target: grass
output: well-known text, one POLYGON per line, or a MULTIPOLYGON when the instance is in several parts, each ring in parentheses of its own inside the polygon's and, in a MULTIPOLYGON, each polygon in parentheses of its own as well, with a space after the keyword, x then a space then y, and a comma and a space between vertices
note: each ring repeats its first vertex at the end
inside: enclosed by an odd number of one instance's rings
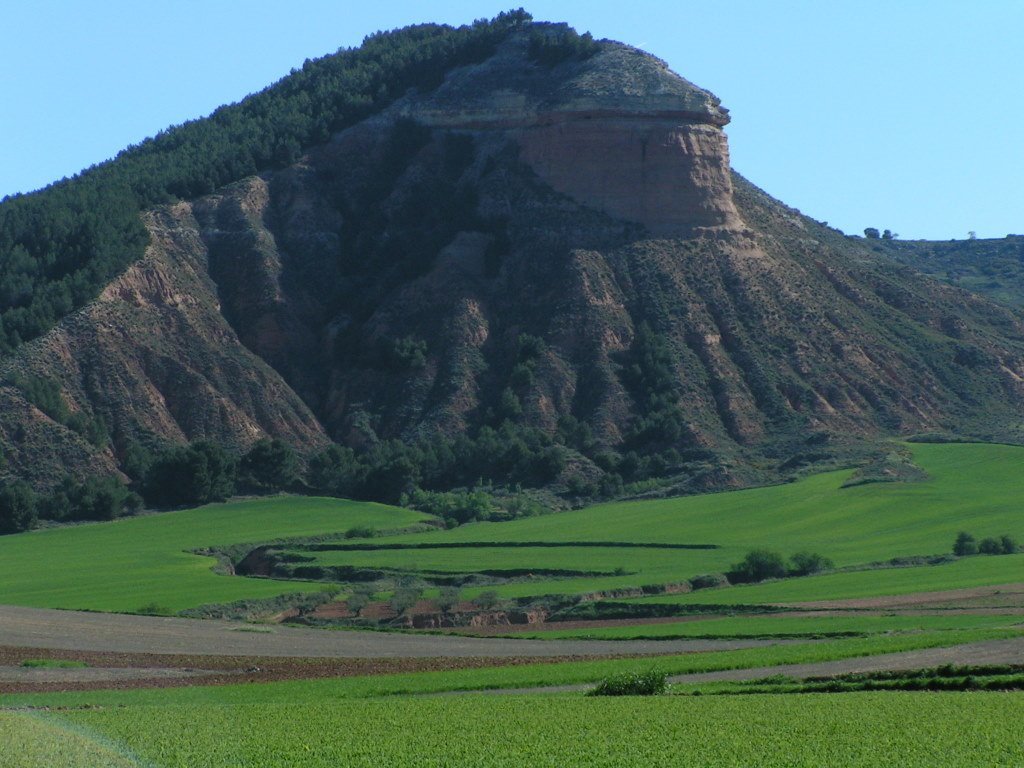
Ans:
POLYGON ((684 605, 705 604, 762 604, 864 598, 1007 584, 1024 580, 1024 555, 974 556, 939 565, 881 569, 828 574, 673 595, 660 595, 627 602, 652 602, 684 605))
POLYGON ((0 537, 0 602, 15 605, 136 613, 142 607, 159 608, 159 612, 175 612, 189 607, 317 589, 321 585, 228 577, 213 573, 214 559, 191 554, 186 550, 292 537, 340 533, 356 524, 395 529, 424 519, 420 513, 395 507, 333 499, 301 497, 273 497, 205 506, 201 508, 70 527, 48 529, 0 537))
MULTIPOLYGON (((496 586, 497 593, 506 598, 565 593, 584 593, 681 581, 698 574, 725 571, 752 548, 768 548, 788 555, 801 549, 823 553, 841 567, 905 557, 949 552, 957 532, 966 529, 980 538, 1007 533, 1024 540, 1019 500, 1024 494, 1024 447, 980 444, 913 444, 906 447, 931 479, 913 483, 875 483, 843 488, 850 471, 823 473, 785 485, 689 497, 604 504, 558 514, 504 523, 472 523, 452 530, 386 538, 386 543, 508 542, 509 548, 306 552, 320 563, 463 573, 500 568, 554 568, 625 573, 575 578, 534 578, 496 586), (650 544, 715 544, 721 548, 704 550, 613 547, 572 547, 574 541, 650 544), (568 543, 565 548, 533 548, 514 545, 539 541, 568 543)), ((942 589, 1021 580, 1021 557, 989 557, 928 569, 847 574, 788 582, 778 589, 804 595, 801 599, 831 598, 830 588, 862 580, 861 594, 871 593, 870 583, 906 583, 905 590, 942 589)), ((752 596, 724 598, 726 592, 718 591, 678 598, 682 602, 757 602, 752 596)), ((466 589, 470 597, 489 586, 466 589)))
POLYGON ((20 666, 28 668, 85 668, 89 666, 87 663, 81 661, 58 659, 29 659, 22 662, 20 666))
MULTIPOLYGON (((817 551, 844 567, 897 557, 948 552, 959 529, 982 537, 1008 533, 1024 540, 1019 500, 1024 494, 1024 447, 979 444, 907 446, 931 479, 915 483, 881 483, 842 488, 849 472, 825 473, 780 486, 681 498, 614 503, 506 523, 476 523, 445 531, 389 537, 373 542, 402 543, 506 542, 508 547, 312 552, 323 563, 469 574, 490 569, 602 571, 612 575, 571 578, 534 577, 502 584, 494 589, 504 598, 559 594, 578 594, 681 581, 700 573, 725 570, 752 548, 817 551), (643 544, 716 544, 720 549, 674 549, 639 546, 571 546, 572 542, 643 544), (564 547, 515 546, 530 542, 565 543, 564 547)), ((0 590, 4 603, 89 610, 174 612, 203 604, 262 598, 318 587, 309 583, 229 578, 212 573, 212 559, 188 553, 187 549, 336 533, 355 527, 398 528, 424 519, 418 512, 379 505, 318 498, 277 497, 205 507, 200 509, 0 537, 0 590)), ((754 603, 870 596, 1021 581, 1024 555, 970 558, 946 565, 833 574, 752 586, 654 598, 683 605, 699 603, 754 603)), ((467 598, 492 587, 483 585, 464 590, 467 598)))
POLYGON ((276 705, 244 704, 141 707, 42 714, 0 713, 0 734, 6 746, 0 764, 29 768, 54 765, 170 765, 278 768, 284 766, 481 766, 676 766, 681 765, 791 767, 834 765, 850 766, 1018 766, 1024 759, 1024 695, 1016 693, 974 694, 853 693, 845 695, 621 698, 491 696, 276 705), (38 755, 38 735, 70 757, 66 761, 38 755), (102 759, 80 762, 82 748, 102 759))
POLYGON ((912 615, 864 615, 852 613, 847 615, 813 616, 736 616, 630 626, 530 632, 516 632, 513 637, 543 639, 664 639, 822 636, 955 629, 1012 627, 1024 624, 1024 617, 1008 615, 971 615, 947 613, 912 615))

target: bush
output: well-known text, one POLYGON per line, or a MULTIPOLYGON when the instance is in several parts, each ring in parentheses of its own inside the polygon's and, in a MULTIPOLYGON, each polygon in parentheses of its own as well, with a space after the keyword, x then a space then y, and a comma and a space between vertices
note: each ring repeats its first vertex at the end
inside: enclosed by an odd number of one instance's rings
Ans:
POLYGON ((475 605, 484 610, 490 610, 497 606, 499 599, 497 592, 493 590, 485 590, 478 595, 473 601, 475 605))
POLYGON ((419 600, 422 595, 422 589, 414 586, 400 586, 395 589, 389 605, 399 616, 415 605, 419 600))
POLYGON ((772 578, 782 578, 788 574, 782 556, 778 553, 762 549, 757 549, 749 552, 742 562, 733 565, 732 570, 727 574, 730 582, 735 583, 745 583, 761 581, 772 578))
POLYGON ((966 556, 978 554, 978 545, 973 535, 963 531, 958 534, 953 547, 953 553, 958 556, 966 556))
POLYGON ((833 561, 819 554, 805 551, 800 551, 791 556, 790 560, 791 564, 790 575, 800 576, 812 574, 831 569, 834 567, 833 561))
POLYGON ((1014 554, 1022 551, 1015 539, 1008 535, 1003 535, 1000 539, 1001 548, 1003 554, 1014 554))
POLYGON ((37 518, 36 513, 37 504, 35 495, 30 487, 24 482, 18 481, 0 487, 0 534, 16 533, 27 530, 34 526, 37 518))
POLYGON ((344 539, 367 538, 373 538, 377 536, 378 532, 375 528, 368 526, 353 526, 346 530, 344 534, 344 539))
POLYGON ((651 670, 646 672, 623 673, 606 678, 586 695, 591 696, 622 696, 626 695, 641 696, 661 695, 665 692, 667 685, 667 674, 659 670, 651 670))
POLYGON ((461 590, 457 587, 451 586, 445 586, 440 588, 440 595, 437 601, 438 606, 442 612, 447 613, 459 603, 461 594, 461 590))
POLYGON ((1000 540, 992 537, 982 539, 978 546, 978 551, 980 554, 991 555, 998 555, 1003 554, 1002 544, 1000 540))
POLYGON ((729 582, 726 576, 720 573, 714 573, 712 574, 704 574, 693 577, 689 581, 691 589, 695 590, 706 589, 728 586, 729 582))

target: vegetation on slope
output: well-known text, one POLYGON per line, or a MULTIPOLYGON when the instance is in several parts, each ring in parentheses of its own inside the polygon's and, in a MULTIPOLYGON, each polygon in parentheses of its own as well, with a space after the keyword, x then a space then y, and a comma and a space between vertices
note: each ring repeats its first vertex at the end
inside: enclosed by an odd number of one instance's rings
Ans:
POLYGON ((331 134, 376 112, 410 88, 434 88, 451 68, 485 59, 509 30, 530 20, 530 16, 521 10, 459 28, 427 24, 369 36, 361 47, 310 61, 277 83, 235 105, 220 108, 207 119, 193 121, 165 131, 103 163, 36 193, 5 198, 0 205, 0 353, 8 353, 24 341, 38 336, 66 314, 93 298, 102 286, 142 252, 149 239, 138 215, 143 208, 172 200, 197 197, 245 176, 293 162, 304 148, 326 141, 331 134))

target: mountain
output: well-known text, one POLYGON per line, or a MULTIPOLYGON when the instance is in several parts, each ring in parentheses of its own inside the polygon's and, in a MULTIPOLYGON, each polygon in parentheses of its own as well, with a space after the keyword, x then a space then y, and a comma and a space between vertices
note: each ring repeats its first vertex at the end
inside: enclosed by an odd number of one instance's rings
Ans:
POLYGON ((1020 440, 1017 414, 1024 401, 1024 323, 1017 311, 929 278, 785 206, 731 171, 725 127, 731 117, 717 99, 640 50, 511 14, 461 30, 430 26, 376 36, 362 48, 312 63, 252 99, 159 137, 68 183, 2 204, 20 210, 75 189, 116 187, 142 167, 160 168, 130 201, 144 251, 94 270, 97 296, 27 343, 15 338, 0 365, 0 437, 8 474, 45 488, 67 472, 78 477, 125 470, 131 452, 208 438, 238 453, 271 436, 308 455, 337 442, 363 455, 382 451, 405 485, 445 488, 484 480, 550 486, 583 496, 621 493, 623 481, 683 492, 777 480, 806 464, 844 460, 885 436, 932 432, 1020 440), (173 174, 206 162, 209 146, 221 147, 223 163, 190 185, 173 174), (274 135, 237 163, 248 128, 274 135), (341 102, 354 106, 325 117, 319 110, 341 102))

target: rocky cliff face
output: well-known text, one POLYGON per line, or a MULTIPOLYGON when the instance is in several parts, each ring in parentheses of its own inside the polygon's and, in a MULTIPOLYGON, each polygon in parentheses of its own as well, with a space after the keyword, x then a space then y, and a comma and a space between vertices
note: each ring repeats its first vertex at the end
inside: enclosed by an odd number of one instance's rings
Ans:
MULTIPOLYGON (((679 458, 700 457, 706 486, 749 480, 846 437, 957 429, 989 435, 1024 403, 1024 327, 1016 314, 877 259, 855 242, 788 209, 729 172, 725 112, 713 96, 671 73, 662 62, 627 46, 603 42, 595 56, 544 67, 529 58, 529 35, 512 36, 485 64, 456 70, 432 93, 410 93, 383 113, 338 135, 289 168, 240 181, 208 197, 155 210, 145 216, 153 240, 146 257, 109 286, 100 299, 6 363, 0 375, 27 374, 57 380, 71 409, 103 416, 115 440, 99 450, 30 406, 13 386, 0 387, 0 437, 7 448, 8 470, 42 482, 62 469, 114 471, 124 441, 177 442, 209 436, 242 450, 261 436, 280 437, 306 451, 335 440, 355 446, 466 433, 507 419, 553 432, 570 417, 589 426, 600 449, 643 450, 650 408, 631 371, 641 326, 650 328, 668 349, 672 374, 671 405, 683 415, 682 429, 666 444, 679 458), (524 358, 523 337, 541 340, 524 358)), ((592 459, 581 456, 574 466, 586 473, 592 459)))

